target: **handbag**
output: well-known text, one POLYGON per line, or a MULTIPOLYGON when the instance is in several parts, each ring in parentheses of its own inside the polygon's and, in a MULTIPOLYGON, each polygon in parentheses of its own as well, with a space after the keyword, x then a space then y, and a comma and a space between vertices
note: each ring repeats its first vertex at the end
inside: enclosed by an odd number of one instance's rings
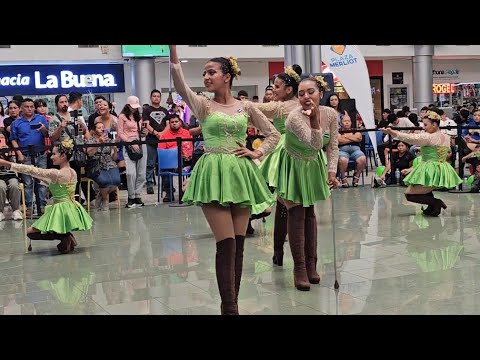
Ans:
MULTIPOLYGON (((137 145, 139 146, 139 151, 137 152, 134 150, 132 145, 127 143, 125 146, 129 159, 133 161, 137 161, 143 158, 143 151, 142 146, 141 144, 137 145)), ((137 125, 139 136, 140 140, 141 138, 141 132, 140 128, 139 121, 137 121, 137 125)))
POLYGON ((99 176, 101 170, 100 165, 100 160, 98 156, 94 156, 87 159, 85 169, 85 173, 89 179, 94 179, 98 176, 99 176))

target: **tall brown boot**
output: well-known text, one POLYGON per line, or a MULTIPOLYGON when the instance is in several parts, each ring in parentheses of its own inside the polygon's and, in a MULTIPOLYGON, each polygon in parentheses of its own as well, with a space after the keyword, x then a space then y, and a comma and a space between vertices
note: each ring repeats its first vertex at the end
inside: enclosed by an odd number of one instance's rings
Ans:
POLYGON ((310 283, 314 284, 318 284, 320 281, 320 275, 316 272, 317 258, 317 226, 315 213, 313 205, 306 209, 305 222, 305 258, 307 275, 310 283))
POLYGON ((284 244, 286 238, 287 232, 287 223, 288 213, 286 208, 281 202, 277 201, 276 209, 275 213, 273 241, 274 253, 272 260, 274 265, 283 266, 284 244))
POLYGON ((301 206, 294 206, 288 210, 288 232, 289 242, 294 263, 294 282, 297 289, 303 291, 310 291, 310 283, 307 275, 305 261, 305 209, 301 206))
POLYGON ((57 238, 61 240, 61 242, 57 245, 57 249, 63 254, 66 254, 74 250, 74 247, 77 246, 77 242, 76 242, 75 238, 71 232, 69 232, 65 234, 57 234, 57 238))
POLYGON ((435 198, 431 192, 427 194, 404 194, 407 200, 415 203, 424 204, 428 205, 428 206, 424 213, 431 216, 438 216, 440 213, 442 208, 446 209, 446 206, 443 201, 435 198))
POLYGON ((216 273, 218 286, 221 299, 221 315, 238 315, 238 306, 236 301, 235 282, 235 278, 236 240, 233 238, 227 238, 216 243, 216 273))
POLYGON ((238 305, 238 298, 240 286, 243 267, 243 256, 244 250, 245 236, 239 235, 235 235, 236 248, 235 259, 235 284, 236 302, 238 305))

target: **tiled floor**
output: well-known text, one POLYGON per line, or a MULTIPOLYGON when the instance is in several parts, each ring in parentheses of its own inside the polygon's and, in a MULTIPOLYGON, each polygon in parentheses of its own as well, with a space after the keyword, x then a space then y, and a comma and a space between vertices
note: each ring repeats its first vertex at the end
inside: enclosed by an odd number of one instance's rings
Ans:
MULTIPOLYGON (((334 195, 334 218, 330 199, 317 205, 319 271, 322 277, 321 285, 313 285, 310 292, 299 292, 293 287, 292 262, 288 242, 283 267, 273 266, 271 261, 273 215, 265 222, 255 220, 256 236, 248 239, 245 246, 244 269, 239 300, 240 313, 257 315, 288 314, 320 315, 335 314, 480 314, 480 238, 478 194, 435 193, 448 204, 448 209, 438 218, 427 218, 420 214, 420 207, 406 202, 402 194, 403 188, 372 189, 368 186, 338 190, 334 195), (340 290, 334 291, 334 256, 332 224, 335 224, 336 264, 340 290)), ((0 225, 0 314, 220 314, 220 301, 215 276, 215 244, 199 207, 173 207, 161 204, 137 209, 112 209, 108 212, 91 211, 95 221, 92 231, 76 234, 80 246, 72 254, 58 255, 55 242, 39 241, 33 243, 33 251, 28 254, 25 232, 31 221, 22 222, 4 221, 0 225)))

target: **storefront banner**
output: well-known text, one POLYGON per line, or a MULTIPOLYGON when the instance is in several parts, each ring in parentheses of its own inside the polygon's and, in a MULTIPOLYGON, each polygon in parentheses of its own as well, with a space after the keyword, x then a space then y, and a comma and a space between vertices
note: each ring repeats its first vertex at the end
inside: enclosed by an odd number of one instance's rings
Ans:
MULTIPOLYGON (((374 112, 371 91, 369 74, 366 62, 357 45, 322 45, 321 50, 322 60, 339 79, 350 98, 355 99, 357 110, 362 118, 364 123, 367 128, 375 128, 374 112)), ((372 132, 370 138, 376 154, 376 137, 372 132)))
POLYGON ((124 67, 123 64, 63 64, 59 65, 0 65, 0 96, 12 96, 17 94, 26 95, 33 95, 66 94, 72 91, 99 93, 120 93, 125 92, 124 67))

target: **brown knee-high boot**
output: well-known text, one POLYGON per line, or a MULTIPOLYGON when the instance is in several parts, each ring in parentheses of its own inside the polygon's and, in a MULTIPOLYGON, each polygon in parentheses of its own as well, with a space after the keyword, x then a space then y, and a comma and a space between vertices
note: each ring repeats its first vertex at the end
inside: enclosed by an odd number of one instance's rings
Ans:
POLYGON ((235 235, 236 248, 235 259, 235 284, 236 302, 238 305, 238 298, 240 286, 243 267, 243 256, 244 250, 245 236, 239 235, 235 235))
POLYGON ((440 215, 442 207, 444 209, 448 208, 442 200, 434 198, 433 193, 429 193, 427 194, 405 194, 406 199, 409 201, 421 204, 425 204, 428 205, 426 212, 430 206, 430 211, 424 214, 435 216, 440 215))
POLYGON ((313 205, 306 209, 305 222, 305 258, 307 275, 310 283, 314 284, 318 284, 320 281, 320 275, 316 272, 317 258, 317 226, 315 213, 313 205))
POLYGON ((297 289, 303 291, 310 291, 310 283, 307 275, 305 261, 305 210, 302 205, 292 207, 288 211, 288 232, 289 242, 294 263, 294 281, 297 289))
POLYGON ((233 238, 227 238, 216 243, 216 273, 218 286, 221 299, 221 311, 222 315, 238 315, 238 308, 236 300, 235 283, 236 240, 233 238))
POLYGON ((287 221, 288 213, 286 208, 281 202, 277 201, 274 224, 273 244, 274 250, 274 254, 272 260, 274 265, 283 266, 284 245, 287 233, 287 221))

